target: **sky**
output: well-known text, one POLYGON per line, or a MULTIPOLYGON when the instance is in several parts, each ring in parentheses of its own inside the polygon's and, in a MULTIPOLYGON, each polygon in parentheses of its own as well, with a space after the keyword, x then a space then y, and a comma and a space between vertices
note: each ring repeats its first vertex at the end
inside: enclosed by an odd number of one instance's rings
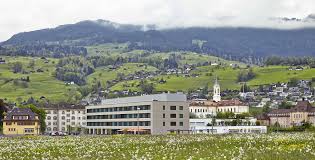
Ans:
POLYGON ((75 23, 84 20, 91 20, 102 19, 125 24, 155 24, 162 28, 180 27, 201 26, 213 27, 228 26, 264 27, 273 28, 296 28, 308 26, 313 24, 299 22, 281 23, 269 19, 277 17, 290 17, 303 18, 312 13, 315 13, 315 0, 0 0, 0 41, 4 41, 8 39, 13 35, 20 32, 24 32, 46 28, 52 28, 59 25, 75 23))

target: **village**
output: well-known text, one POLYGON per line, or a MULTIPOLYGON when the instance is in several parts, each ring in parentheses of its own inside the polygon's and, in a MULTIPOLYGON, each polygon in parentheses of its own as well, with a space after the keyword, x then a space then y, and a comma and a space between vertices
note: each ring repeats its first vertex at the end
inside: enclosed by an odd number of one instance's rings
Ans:
POLYGON ((310 104, 314 103, 314 96, 310 85, 310 81, 300 80, 296 82, 297 86, 291 88, 285 83, 271 85, 267 88, 263 88, 250 92, 232 92, 236 96, 229 99, 225 99, 230 92, 222 92, 220 84, 218 79, 216 79, 212 90, 209 91, 206 97, 199 97, 194 95, 200 95, 194 92, 191 97, 180 92, 176 93, 164 93, 149 95, 145 95, 108 99, 100 99, 80 104, 69 104, 65 103, 53 104, 46 104, 40 107, 46 112, 45 120, 40 122, 40 117, 29 108, 20 108, 13 106, 2 106, 5 113, 3 119, 3 135, 7 136, 32 134, 37 135, 41 134, 54 136, 60 135, 100 134, 104 135, 113 134, 166 134, 170 133, 183 134, 216 134, 239 133, 267 133, 269 128, 273 128, 279 130, 283 130, 294 127, 308 127, 315 124, 315 108, 310 104), (253 108, 262 108, 263 112, 256 114, 250 111, 253 108), (45 123, 45 129, 41 130, 41 123, 45 123))

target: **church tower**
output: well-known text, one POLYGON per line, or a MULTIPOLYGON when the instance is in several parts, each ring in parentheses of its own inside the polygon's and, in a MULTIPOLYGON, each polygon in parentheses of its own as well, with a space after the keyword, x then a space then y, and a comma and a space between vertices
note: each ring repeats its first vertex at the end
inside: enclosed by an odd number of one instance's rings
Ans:
POLYGON ((215 83, 213 87, 213 101, 217 102, 221 101, 220 90, 220 85, 219 85, 217 77, 216 78, 215 83))

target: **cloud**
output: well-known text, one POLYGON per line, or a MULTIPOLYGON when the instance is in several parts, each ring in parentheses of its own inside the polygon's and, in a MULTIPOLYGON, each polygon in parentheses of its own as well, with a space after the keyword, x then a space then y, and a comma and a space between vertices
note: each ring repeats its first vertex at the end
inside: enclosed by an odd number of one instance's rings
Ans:
POLYGON ((7 39, 15 33, 53 27, 63 24, 74 23, 83 20, 87 20, 104 19, 120 23, 145 24, 156 24, 162 28, 196 26, 207 26, 211 27, 226 26, 240 26, 259 27, 282 28, 303 27, 311 24, 298 22, 284 23, 278 23, 269 19, 275 17, 290 17, 303 18, 309 14, 315 12, 315 4, 314 0, 224 0, 131 0, 1 0, 0 11, 0 42, 7 39))

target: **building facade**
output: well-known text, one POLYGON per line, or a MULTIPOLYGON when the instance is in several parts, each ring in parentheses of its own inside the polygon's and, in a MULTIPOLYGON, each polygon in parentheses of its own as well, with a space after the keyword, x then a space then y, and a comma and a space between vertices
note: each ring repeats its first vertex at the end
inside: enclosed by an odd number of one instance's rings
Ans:
POLYGON ((216 116, 218 112, 233 112, 234 114, 238 114, 245 113, 249 112, 249 106, 237 99, 234 99, 230 100, 224 100, 217 102, 205 100, 194 100, 190 102, 190 104, 189 108, 190 112, 201 118, 204 118, 209 116, 210 115, 216 116))
POLYGON ((86 106, 87 120, 87 128, 89 134, 115 134, 120 132, 133 133, 143 133, 156 135, 159 134, 165 134, 171 132, 189 131, 189 110, 186 95, 180 93, 178 94, 164 94, 148 95, 133 97, 120 98, 103 100, 100 105, 90 106, 86 106))
POLYGON ((191 113, 195 115, 200 118, 205 118, 209 116, 216 116, 218 112, 232 112, 235 114, 245 113, 249 112, 249 106, 238 99, 225 100, 221 100, 220 90, 220 86, 217 79, 216 78, 213 88, 213 98, 212 100, 200 99, 190 101, 189 109, 191 113))
POLYGON ((27 108, 13 108, 12 110, 7 113, 4 117, 3 122, 3 134, 6 135, 38 135, 40 132, 40 128, 38 115, 34 113, 31 109, 27 108))
POLYGON ((221 122, 227 120, 216 120, 215 124, 212 126, 209 124, 213 124, 212 119, 190 119, 190 129, 192 134, 218 134, 237 133, 267 133, 267 127, 265 126, 256 126, 256 119, 251 119, 247 121, 248 120, 243 120, 242 124, 237 126, 233 126, 227 125, 229 126, 224 125, 220 125, 222 124, 221 122))
POLYGON ((45 118, 46 126, 46 133, 50 133, 59 131, 66 132, 83 132, 86 126, 86 115, 85 106, 79 105, 59 104, 60 105, 55 105, 47 106, 43 109, 46 111, 46 120, 45 118))
POLYGON ((267 114, 270 122, 270 125, 274 125, 278 124, 281 127, 286 128, 296 126, 300 126, 304 124, 306 122, 311 123, 314 127, 315 123, 315 107, 314 107, 307 101, 301 101, 297 103, 296 106, 290 109, 279 109, 273 110, 267 114))

